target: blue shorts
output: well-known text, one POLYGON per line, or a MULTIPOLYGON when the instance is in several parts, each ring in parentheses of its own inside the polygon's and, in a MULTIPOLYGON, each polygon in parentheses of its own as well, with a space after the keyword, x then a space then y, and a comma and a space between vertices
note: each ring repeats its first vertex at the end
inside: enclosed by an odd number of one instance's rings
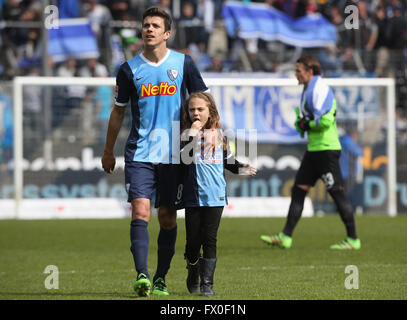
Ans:
POLYGON ((181 171, 181 165, 177 164, 156 164, 144 162, 125 162, 125 184, 128 195, 128 202, 138 198, 146 198, 152 200, 155 192, 155 207, 166 206, 173 210, 178 210, 184 208, 182 197, 182 188, 183 190, 181 171))

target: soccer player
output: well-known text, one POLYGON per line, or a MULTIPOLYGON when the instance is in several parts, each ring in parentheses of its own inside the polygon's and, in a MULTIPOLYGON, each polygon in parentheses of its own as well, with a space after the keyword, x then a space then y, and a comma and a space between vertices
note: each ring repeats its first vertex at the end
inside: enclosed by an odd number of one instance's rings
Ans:
POLYGON ((147 261, 149 242, 148 223, 150 219, 150 204, 153 193, 156 189, 155 207, 158 207, 158 218, 160 225, 158 240, 158 258, 157 267, 153 280, 152 294, 168 295, 165 279, 174 253, 177 231, 176 217, 178 187, 180 123, 187 92, 204 91, 208 90, 200 74, 191 57, 168 49, 166 43, 171 34, 172 18, 161 8, 153 7, 146 10, 143 15, 142 34, 144 48, 142 53, 121 65, 116 78, 116 101, 110 116, 102 163, 104 171, 111 174, 115 166, 114 147, 125 113, 125 107, 130 99, 132 118, 132 124, 125 150, 125 182, 129 201, 132 207, 132 219, 130 229, 131 248, 138 279, 133 287, 139 296, 149 296, 151 289, 150 276, 147 267, 147 261))
POLYGON ((227 203, 226 190, 226 183, 224 174, 225 168, 234 173, 239 173, 239 168, 244 168, 245 173, 252 176, 256 174, 257 169, 249 164, 243 164, 238 162, 227 147, 227 140, 222 135, 219 116, 213 97, 207 92, 198 92, 190 95, 186 103, 188 110, 184 122, 187 129, 183 131, 182 139, 189 142, 182 150, 181 156, 185 167, 183 184, 184 188, 183 197, 185 208, 186 241, 185 256, 187 263, 188 274, 186 283, 190 293, 199 293, 203 296, 214 296, 213 285, 214 275, 217 259, 216 245, 217 241, 217 234, 223 209, 227 203), (204 145, 209 136, 216 139, 214 150, 206 150, 204 145), (205 131, 213 132, 213 134, 204 135, 205 131), (201 257, 201 247, 203 252, 201 257))
POLYGON ((294 185, 291 192, 291 201, 285 227, 279 234, 271 236, 262 234, 261 238, 265 243, 285 248, 290 248, 292 244, 292 233, 301 216, 306 194, 319 178, 324 182, 328 192, 333 199, 346 228, 347 238, 344 240, 329 247, 335 250, 360 250, 361 242, 357 237, 352 206, 345 197, 344 188, 339 162, 341 147, 337 131, 336 120, 336 101, 330 88, 326 85, 321 77, 321 70, 319 62, 314 57, 303 57, 297 60, 295 74, 299 83, 304 85, 301 100, 301 116, 297 116, 295 123, 297 131, 302 135, 307 131, 308 145, 295 179, 294 185))

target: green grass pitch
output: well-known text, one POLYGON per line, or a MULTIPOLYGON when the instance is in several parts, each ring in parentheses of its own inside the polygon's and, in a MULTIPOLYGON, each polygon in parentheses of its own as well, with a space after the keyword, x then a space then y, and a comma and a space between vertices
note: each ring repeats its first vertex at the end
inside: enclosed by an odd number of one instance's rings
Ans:
MULTIPOLYGON (((184 219, 178 219, 178 235, 176 251, 167 279, 169 297, 138 298, 132 289, 136 276, 130 251, 129 219, 107 220, 68 220, 26 221, 6 220, 0 221, 0 300, 19 299, 91 299, 182 300, 197 299, 246 300, 303 299, 344 299, 348 300, 373 299, 407 299, 407 214, 392 218, 384 216, 356 216, 357 231, 362 243, 362 249, 358 251, 337 252, 328 250, 330 245, 345 238, 345 228, 336 214, 323 217, 303 218, 299 223, 293 237, 293 247, 288 250, 272 248, 261 242, 259 235, 280 232, 286 219, 276 218, 222 218, 218 237, 218 262, 215 274, 215 298, 205 298, 189 294, 185 286, 186 270, 183 255, 185 243, 184 219), (59 267, 58 289, 45 289, 45 281, 48 275, 43 272, 49 264, 59 267), (347 265, 356 265, 358 272, 358 289, 346 289, 345 278, 356 273, 344 273, 347 265)), ((150 236, 149 271, 154 274, 156 263, 156 243, 158 232, 157 217, 152 217, 149 227, 150 236)))

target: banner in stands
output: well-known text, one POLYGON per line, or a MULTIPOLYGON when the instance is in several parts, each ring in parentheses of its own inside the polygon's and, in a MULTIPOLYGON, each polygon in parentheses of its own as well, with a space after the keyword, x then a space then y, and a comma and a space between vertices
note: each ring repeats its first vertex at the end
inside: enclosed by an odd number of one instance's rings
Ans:
POLYGON ((227 32, 229 36, 233 37, 237 36, 243 39, 261 39, 267 41, 273 41, 277 40, 289 45, 306 48, 317 47, 324 47, 328 45, 336 44, 337 36, 337 31, 336 27, 320 14, 309 15, 294 19, 282 12, 266 4, 230 2, 226 2, 222 8, 222 14, 227 32))
POLYGON ((49 41, 49 54, 55 62, 61 62, 66 60, 70 57, 78 59, 99 58, 99 52, 96 38, 92 30, 88 19, 82 18, 78 18, 76 19, 59 19, 59 24, 58 28, 51 28, 48 33, 49 41))
MULTIPOLYGON (((239 87, 226 86, 224 87, 211 87, 211 92, 215 98, 223 124, 226 129, 232 129, 236 135, 245 140, 251 140, 251 131, 256 130, 257 142, 292 144, 306 141, 297 132, 294 125, 296 115, 295 108, 299 107, 302 87, 255 87, 251 86, 239 87)), ((350 119, 357 121, 379 116, 378 94, 375 87, 333 87, 333 91, 338 105, 337 120, 350 119)))

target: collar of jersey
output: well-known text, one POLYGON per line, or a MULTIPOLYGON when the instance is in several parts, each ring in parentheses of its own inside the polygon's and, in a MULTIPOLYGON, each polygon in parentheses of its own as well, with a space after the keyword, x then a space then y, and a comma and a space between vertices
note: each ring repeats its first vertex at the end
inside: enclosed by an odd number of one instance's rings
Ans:
POLYGON ((140 55, 141 59, 152 66, 158 67, 159 66, 163 63, 164 63, 166 59, 167 59, 170 54, 170 50, 168 49, 167 48, 167 52, 166 54, 159 62, 155 63, 147 59, 143 54, 142 52, 140 55))

